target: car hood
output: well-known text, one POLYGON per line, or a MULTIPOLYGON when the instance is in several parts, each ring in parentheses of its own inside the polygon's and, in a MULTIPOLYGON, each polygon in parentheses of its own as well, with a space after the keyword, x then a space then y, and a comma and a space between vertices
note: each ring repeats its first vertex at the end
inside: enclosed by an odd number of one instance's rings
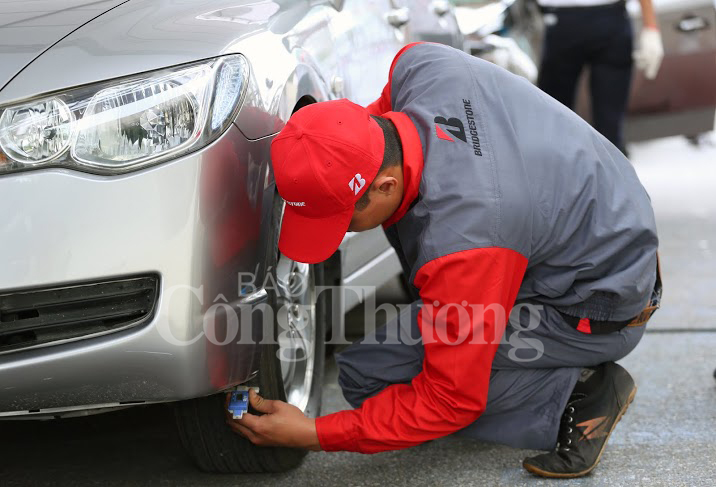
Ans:
MULTIPOLYGON (((312 7, 312 2, 300 1, 244 0, 130 0, 123 2, 108 2, 119 5, 80 26, 44 51, 0 90, 0 105, 44 93, 205 59, 229 53, 240 52, 246 55, 255 67, 257 61, 276 66, 267 55, 276 51, 271 46, 283 46, 284 54, 291 48, 291 31, 312 7)), ((0 65, 4 64, 6 52, 0 51, 0 65)))
POLYGON ((23 0, 11 0, 0 3, 0 90, 25 67, 50 47, 86 23, 128 0, 37 0, 30 2, 23 0))

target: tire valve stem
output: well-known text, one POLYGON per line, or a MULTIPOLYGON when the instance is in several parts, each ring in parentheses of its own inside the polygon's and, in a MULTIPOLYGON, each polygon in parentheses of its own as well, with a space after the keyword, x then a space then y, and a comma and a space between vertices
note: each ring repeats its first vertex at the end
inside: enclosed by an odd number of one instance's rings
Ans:
MULTIPOLYGON (((249 403, 249 387, 243 386, 237 386, 235 390, 231 392, 231 395, 228 410, 231 414, 233 419, 241 419, 244 413, 248 411, 249 403)), ((259 387, 250 387, 257 393, 259 392, 259 387)))

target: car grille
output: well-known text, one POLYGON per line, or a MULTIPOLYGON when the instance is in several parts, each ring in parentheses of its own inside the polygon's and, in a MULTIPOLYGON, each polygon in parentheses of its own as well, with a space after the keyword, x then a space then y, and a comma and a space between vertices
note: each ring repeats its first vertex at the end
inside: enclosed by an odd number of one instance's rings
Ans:
POLYGON ((0 353, 90 337, 141 325, 150 321, 154 313, 158 294, 159 276, 152 275, 131 277, 107 281, 65 285, 39 289, 21 290, 0 294, 0 353))

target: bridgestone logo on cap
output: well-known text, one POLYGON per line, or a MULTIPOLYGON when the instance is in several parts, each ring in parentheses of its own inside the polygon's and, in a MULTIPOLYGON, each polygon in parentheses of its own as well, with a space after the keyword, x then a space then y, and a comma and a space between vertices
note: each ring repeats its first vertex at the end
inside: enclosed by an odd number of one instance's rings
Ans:
POLYGON ((286 201, 285 199, 286 204, 290 205, 291 206, 303 207, 306 206, 305 202, 296 202, 286 201))
POLYGON ((362 177, 360 173, 357 173, 349 182, 349 188, 354 191, 354 195, 357 195, 364 186, 366 181, 362 177))

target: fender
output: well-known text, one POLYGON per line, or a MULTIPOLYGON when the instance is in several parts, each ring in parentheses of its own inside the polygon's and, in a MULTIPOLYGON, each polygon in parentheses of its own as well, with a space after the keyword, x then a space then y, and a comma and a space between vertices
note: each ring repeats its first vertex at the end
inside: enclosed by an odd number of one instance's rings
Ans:
POLYGON ((332 98, 326 82, 320 75, 315 63, 311 62, 310 55, 301 49, 296 49, 292 52, 294 59, 302 59, 295 67, 283 83, 281 90, 262 90, 253 70, 250 72, 248 90, 235 124, 247 138, 251 140, 277 134, 284 126, 302 98, 309 97, 315 101, 325 101, 332 98), (266 99, 271 93, 275 93, 271 99, 266 99))

